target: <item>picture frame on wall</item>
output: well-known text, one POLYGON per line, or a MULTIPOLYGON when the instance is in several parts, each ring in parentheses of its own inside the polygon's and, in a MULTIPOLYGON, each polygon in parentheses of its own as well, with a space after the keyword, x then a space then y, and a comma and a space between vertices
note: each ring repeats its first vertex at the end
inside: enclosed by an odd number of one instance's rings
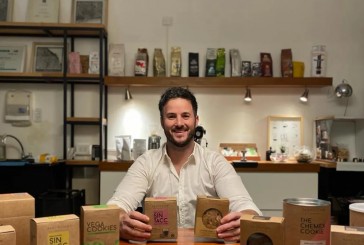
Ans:
POLYGON ((0 45, 0 72, 24 72, 25 70, 25 65, 27 48, 26 45, 0 45))
POLYGON ((268 116, 268 143, 267 150, 271 147, 273 151, 277 152, 281 152, 282 146, 290 157, 293 155, 295 150, 299 148, 303 143, 303 116, 268 116))
POLYGON ((102 24, 107 25, 107 17, 108 1, 106 0, 73 0, 72 13, 73 11, 72 17, 73 15, 73 23, 87 23, 102 24))
POLYGON ((35 22, 54 23, 58 23, 59 21, 59 16, 60 0, 30 0, 28 1, 27 12, 27 19, 26 17, 27 22, 35 22))
POLYGON ((34 42, 33 45, 33 63, 32 68, 33 66, 33 72, 63 72, 64 66, 64 47, 63 43, 55 42, 50 42, 46 43, 40 42, 34 42))
POLYGON ((10 22, 12 21, 13 5, 13 0, 0 0, 0 22, 10 22))

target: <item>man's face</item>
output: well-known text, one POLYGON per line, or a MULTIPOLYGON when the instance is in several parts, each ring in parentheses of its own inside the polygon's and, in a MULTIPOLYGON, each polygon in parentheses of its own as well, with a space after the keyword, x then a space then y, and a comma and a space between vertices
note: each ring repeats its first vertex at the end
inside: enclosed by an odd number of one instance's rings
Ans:
POLYGON ((174 145, 178 147, 183 147, 189 144, 193 140, 195 128, 198 123, 198 116, 195 116, 193 110, 191 103, 187 100, 179 98, 175 98, 168 101, 163 110, 163 116, 161 119, 161 124, 163 128, 168 141, 174 145))

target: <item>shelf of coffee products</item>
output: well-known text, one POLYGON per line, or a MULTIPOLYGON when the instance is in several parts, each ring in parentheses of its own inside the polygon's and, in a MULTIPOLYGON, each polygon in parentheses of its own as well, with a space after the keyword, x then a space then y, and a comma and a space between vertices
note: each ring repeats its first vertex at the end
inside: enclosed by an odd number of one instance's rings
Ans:
POLYGON ((125 86, 164 87, 176 86, 197 87, 319 87, 332 86, 332 77, 324 77, 316 78, 312 77, 296 78, 266 77, 140 77, 127 77, 105 76, 105 86, 125 86))

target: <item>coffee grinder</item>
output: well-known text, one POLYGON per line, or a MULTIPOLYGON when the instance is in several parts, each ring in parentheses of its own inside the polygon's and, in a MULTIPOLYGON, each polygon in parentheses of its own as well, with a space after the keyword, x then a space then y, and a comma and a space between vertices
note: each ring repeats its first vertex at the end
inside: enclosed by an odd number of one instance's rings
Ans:
POLYGON ((161 137, 158 135, 152 134, 154 135, 149 136, 148 141, 148 150, 151 149, 156 149, 160 148, 160 143, 161 137))

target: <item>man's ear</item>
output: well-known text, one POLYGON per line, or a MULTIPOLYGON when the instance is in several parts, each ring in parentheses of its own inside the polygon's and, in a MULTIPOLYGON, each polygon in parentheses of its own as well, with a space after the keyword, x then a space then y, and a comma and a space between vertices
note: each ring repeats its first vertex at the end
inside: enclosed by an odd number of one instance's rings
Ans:
POLYGON ((196 126, 199 125, 199 117, 200 116, 196 115, 196 126))

